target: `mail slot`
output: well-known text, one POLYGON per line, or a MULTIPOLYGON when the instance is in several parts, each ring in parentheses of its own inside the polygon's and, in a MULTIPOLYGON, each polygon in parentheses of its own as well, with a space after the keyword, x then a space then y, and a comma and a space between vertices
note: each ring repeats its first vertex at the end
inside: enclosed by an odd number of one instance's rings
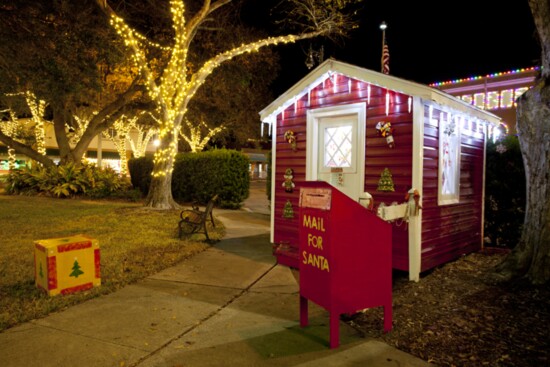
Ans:
POLYGON ((391 225, 326 182, 305 182, 301 185, 299 205, 299 250, 300 290, 300 326, 308 326, 308 301, 314 302, 328 311, 330 319, 330 348, 336 348, 339 344, 339 319, 341 314, 354 313, 365 308, 384 307, 384 331, 390 331, 392 326, 392 267, 391 256, 392 250, 391 225))

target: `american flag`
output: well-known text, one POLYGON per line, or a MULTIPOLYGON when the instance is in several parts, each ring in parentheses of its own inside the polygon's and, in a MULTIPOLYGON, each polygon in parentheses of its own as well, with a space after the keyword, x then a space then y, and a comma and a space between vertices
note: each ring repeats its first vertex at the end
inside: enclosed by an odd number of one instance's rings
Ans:
POLYGON ((390 58, 389 49, 387 43, 384 41, 382 52, 381 64, 382 68, 382 73, 387 74, 389 74, 389 70, 390 70, 389 66, 389 62, 390 58))

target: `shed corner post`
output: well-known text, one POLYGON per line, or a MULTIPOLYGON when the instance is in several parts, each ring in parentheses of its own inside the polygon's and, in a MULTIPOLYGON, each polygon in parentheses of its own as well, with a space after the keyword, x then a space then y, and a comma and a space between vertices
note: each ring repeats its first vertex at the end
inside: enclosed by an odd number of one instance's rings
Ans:
POLYGON ((269 129, 268 136, 270 131, 272 136, 271 157, 271 162, 267 163, 271 165, 271 177, 267 178, 271 180, 271 184, 270 191, 271 189, 270 206, 270 242, 274 244, 275 206, 275 192, 276 174, 275 176, 276 168, 276 151, 277 129, 277 117, 274 113, 263 120, 263 123, 267 123, 269 125, 269 129))
MULTIPOLYGON (((412 187, 417 190, 421 195, 422 201, 423 189, 423 161, 424 139, 424 114, 424 101, 419 97, 414 97, 413 102, 413 132, 412 187)), ((409 280, 418 282, 421 269, 421 248, 422 226, 422 211, 416 216, 410 217, 409 222, 408 242, 409 262, 409 280)))

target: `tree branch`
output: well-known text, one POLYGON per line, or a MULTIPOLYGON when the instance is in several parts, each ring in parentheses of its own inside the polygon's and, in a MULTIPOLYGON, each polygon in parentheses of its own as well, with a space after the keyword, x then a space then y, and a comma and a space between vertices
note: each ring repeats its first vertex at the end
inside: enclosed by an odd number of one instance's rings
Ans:
POLYGON ((103 131, 111 127, 116 120, 124 113, 123 107, 127 106, 134 96, 137 93, 145 90, 144 86, 138 84, 139 77, 136 77, 132 83, 125 92, 118 96, 118 98, 104 108, 96 115, 91 119, 85 131, 74 148, 75 155, 78 155, 86 149, 93 138, 103 131))
MULTIPOLYGON (((140 68, 140 72, 145 77, 145 81, 151 93, 156 92, 158 93, 158 87, 152 72, 148 65, 147 61, 143 52, 138 46, 138 43, 134 35, 135 31, 130 28, 116 13, 108 4, 106 0, 96 0, 96 2, 100 8, 109 18, 117 31, 119 33, 119 26, 126 30, 126 36, 125 43, 130 46, 133 51, 134 63, 140 68)), ((156 96, 162 102, 162 95, 156 96)))
POLYGON ((21 143, 6 135, 0 130, 0 141, 11 148, 13 148, 16 152, 24 155, 42 164, 46 167, 50 167, 55 165, 51 159, 46 156, 39 153, 27 145, 21 143))
POLYGON ((200 24, 212 13, 221 7, 230 3, 233 0, 221 0, 215 1, 212 5, 210 0, 204 0, 203 5, 200 10, 188 23, 186 30, 190 40, 194 37, 190 36, 194 35, 200 24))
POLYGON ((182 100, 182 105, 178 107, 181 112, 207 78, 212 72, 216 68, 222 63, 230 60, 234 57, 250 52, 256 51, 260 48, 281 43, 292 43, 304 39, 313 38, 324 34, 328 31, 326 29, 297 35, 289 35, 277 37, 269 37, 250 44, 246 44, 217 55, 205 63, 202 68, 193 75, 190 84, 194 86, 189 91, 185 91, 186 95, 182 100))

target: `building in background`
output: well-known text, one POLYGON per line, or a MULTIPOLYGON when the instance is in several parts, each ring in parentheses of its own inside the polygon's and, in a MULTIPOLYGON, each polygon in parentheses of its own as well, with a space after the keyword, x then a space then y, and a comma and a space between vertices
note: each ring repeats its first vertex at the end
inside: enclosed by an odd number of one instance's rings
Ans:
MULTIPOLYGON (((117 172, 121 172, 121 155, 113 141, 103 136, 98 136, 93 138, 84 157, 87 161, 103 168, 109 167, 113 169, 117 172)), ((133 130, 128 133, 125 158, 127 160, 136 155, 132 148, 138 149, 141 155, 151 155, 156 151, 155 139, 140 139, 140 132, 133 130), (130 142, 134 142, 134 148, 130 142)), ((54 160, 55 163, 59 162, 59 149, 55 137, 54 129, 52 124, 46 124, 45 129, 45 141, 46 155, 54 160)), ((6 174, 9 170, 9 165, 10 155, 8 152, 8 147, 0 142, 0 174, 6 174)), ((14 158, 16 168, 30 165, 31 159, 25 155, 16 153, 14 158)), ((19 120, 24 122, 24 118, 19 120)))
POLYGON ((535 78, 539 71, 540 67, 532 67, 530 68, 520 69, 503 72, 448 81, 432 83, 430 87, 437 88, 481 109, 487 110, 496 115, 502 118, 502 125, 490 133, 494 139, 500 134, 509 132, 515 134, 516 116, 516 102, 517 98, 534 85, 535 78))
POLYGON ((251 179, 267 179, 267 153, 265 150, 257 149, 251 149, 243 148, 242 153, 249 157, 250 162, 249 169, 251 179))

